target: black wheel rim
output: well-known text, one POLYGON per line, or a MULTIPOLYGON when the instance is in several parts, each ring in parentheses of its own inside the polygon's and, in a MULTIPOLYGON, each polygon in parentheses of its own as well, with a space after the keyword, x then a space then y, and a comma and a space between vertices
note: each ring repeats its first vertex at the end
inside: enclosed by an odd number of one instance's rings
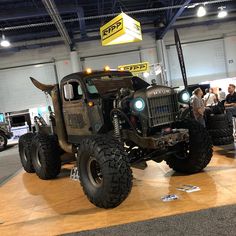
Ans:
POLYGON ((94 157, 90 157, 88 161, 87 170, 89 179, 93 186, 98 188, 99 187, 102 185, 103 179, 103 178, 100 166, 98 162, 94 157))
POLYGON ((23 159, 26 163, 27 161, 26 150, 24 148, 23 155, 23 159))
POLYGON ((189 148, 190 148, 189 142, 187 143, 188 142, 184 142, 180 144, 178 145, 180 145, 179 150, 180 148, 179 152, 177 152, 174 154, 177 159, 182 159, 180 160, 188 159, 189 157, 190 152, 189 148))
POLYGON ((5 141, 3 136, 0 135, 0 147, 4 146, 5 141))
POLYGON ((134 163, 133 162, 141 160, 144 155, 143 151, 141 149, 137 148, 132 148, 134 149, 130 149, 129 153, 128 151, 130 162, 130 163, 134 163))
POLYGON ((39 167, 41 167, 41 158, 39 150, 37 148, 36 158, 36 162, 39 167))

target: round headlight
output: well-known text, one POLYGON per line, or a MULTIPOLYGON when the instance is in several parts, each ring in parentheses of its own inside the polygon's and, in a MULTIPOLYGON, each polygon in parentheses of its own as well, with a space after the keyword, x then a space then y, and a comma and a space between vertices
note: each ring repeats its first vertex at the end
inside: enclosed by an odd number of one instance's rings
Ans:
POLYGON ((179 102, 184 103, 188 103, 190 99, 190 95, 188 91, 184 90, 180 92, 179 97, 179 102))
POLYGON ((135 110, 141 112, 139 111, 143 111, 145 107, 145 103, 143 99, 141 98, 136 98, 133 104, 135 105, 133 105, 135 110))
POLYGON ((184 92, 182 95, 182 100, 186 102, 188 102, 190 98, 190 96, 188 92, 184 92))

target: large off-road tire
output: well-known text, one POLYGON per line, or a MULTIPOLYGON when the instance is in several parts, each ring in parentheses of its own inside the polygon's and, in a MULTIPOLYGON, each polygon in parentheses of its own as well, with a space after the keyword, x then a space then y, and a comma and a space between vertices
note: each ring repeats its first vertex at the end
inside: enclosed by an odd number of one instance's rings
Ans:
POLYGON ((199 172, 207 166, 211 159, 212 155, 212 142, 210 137, 207 131, 201 124, 194 120, 185 120, 176 124, 176 128, 183 128, 189 130, 189 143, 180 143, 175 146, 174 149, 179 149, 179 152, 170 156, 166 161, 170 168, 174 169, 176 171, 190 174, 199 172))
POLYGON ((7 138, 4 133, 0 132, 0 151, 2 151, 6 149, 7 143, 7 138))
POLYGON ((219 114, 215 115, 211 115, 207 117, 207 123, 206 121, 207 129, 211 130, 215 129, 219 129, 232 128, 233 126, 232 120, 228 114, 219 114))
POLYGON ((37 134, 32 141, 31 150, 32 163, 36 173, 38 177, 45 180, 49 179, 53 179, 57 177, 57 176, 60 172, 61 168, 61 163, 59 149, 58 144, 55 138, 52 138, 51 136, 44 134, 37 134))
POLYGON ((124 150, 123 146, 117 141, 111 137, 97 136, 84 139, 81 143, 80 148, 78 155, 77 161, 79 170, 81 185, 86 195, 91 202, 98 207, 105 208, 113 208, 117 206, 123 202, 127 197, 131 190, 132 186, 132 172, 128 161, 127 154, 124 150))
POLYGON ((31 154, 31 148, 32 140, 35 135, 34 133, 27 133, 21 136, 20 136, 18 145, 20 158, 21 162, 22 165, 25 171, 29 173, 34 173, 35 171, 32 163, 31 154))
POLYGON ((229 136, 215 138, 212 138, 213 144, 214 145, 218 146, 222 145, 226 145, 234 143, 234 139, 233 135, 231 135, 229 136))
POLYGON ((226 128, 222 129, 218 129, 208 130, 209 133, 213 140, 215 138, 220 138, 230 136, 234 135, 233 134, 233 128, 226 128))

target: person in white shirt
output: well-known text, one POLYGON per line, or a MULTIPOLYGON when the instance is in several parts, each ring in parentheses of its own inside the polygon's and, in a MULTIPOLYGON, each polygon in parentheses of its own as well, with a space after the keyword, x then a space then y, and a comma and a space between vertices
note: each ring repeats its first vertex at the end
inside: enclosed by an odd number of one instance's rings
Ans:
POLYGON ((217 97, 216 96, 213 92, 213 90, 211 87, 208 92, 208 89, 205 90, 206 94, 204 95, 203 99, 205 103, 205 106, 210 106, 214 105, 217 101, 217 97))
POLYGON ((194 91, 194 93, 192 101, 193 114, 196 121, 197 121, 203 125, 205 127, 204 113, 205 111, 204 102, 202 98, 203 93, 201 89, 202 88, 196 88, 194 91))
POLYGON ((221 88, 219 88, 219 101, 222 101, 226 99, 226 93, 224 91, 223 92, 221 88))

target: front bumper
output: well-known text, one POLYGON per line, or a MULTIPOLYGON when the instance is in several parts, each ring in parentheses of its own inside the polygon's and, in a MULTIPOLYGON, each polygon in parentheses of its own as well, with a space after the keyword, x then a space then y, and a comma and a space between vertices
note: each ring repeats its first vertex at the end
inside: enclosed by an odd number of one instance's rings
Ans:
POLYGON ((130 130, 122 130, 122 135, 124 139, 130 140, 137 144, 138 146, 142 148, 153 149, 163 149, 176 145, 177 143, 184 142, 188 142, 189 140, 189 133, 187 129, 176 129, 175 131, 167 134, 161 135, 156 135, 148 137, 143 137, 138 135, 134 132, 130 130))

